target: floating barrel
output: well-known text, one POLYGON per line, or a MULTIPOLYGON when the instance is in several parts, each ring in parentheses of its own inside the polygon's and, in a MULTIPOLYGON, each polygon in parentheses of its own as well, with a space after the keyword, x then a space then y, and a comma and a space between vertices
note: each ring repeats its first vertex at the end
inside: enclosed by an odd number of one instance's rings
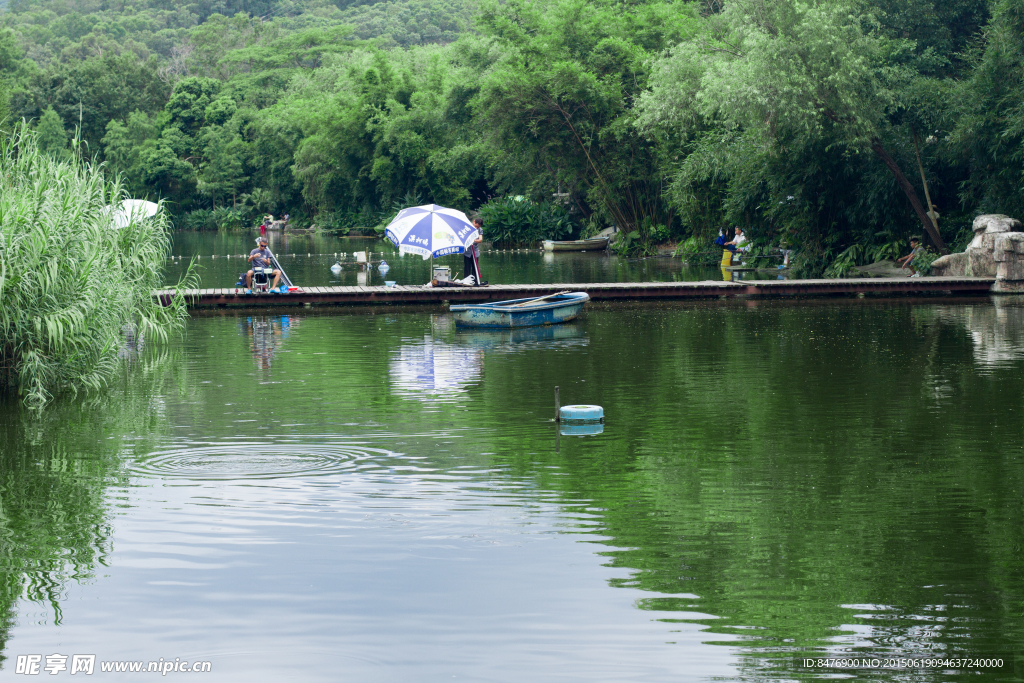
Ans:
POLYGON ((570 405, 559 408, 559 421, 566 422, 593 423, 603 422, 604 417, 602 406, 593 405, 570 405))

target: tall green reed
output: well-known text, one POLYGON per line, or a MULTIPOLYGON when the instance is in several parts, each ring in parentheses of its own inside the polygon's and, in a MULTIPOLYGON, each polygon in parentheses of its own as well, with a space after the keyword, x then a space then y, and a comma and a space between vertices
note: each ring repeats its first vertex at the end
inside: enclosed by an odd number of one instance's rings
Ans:
POLYGON ((8 134, 0 134, 0 386, 18 391, 28 405, 43 406, 58 392, 100 389, 118 368, 117 354, 127 335, 162 342, 188 317, 181 289, 194 285, 195 277, 190 268, 169 306, 161 306, 150 293, 162 283, 162 272, 170 247, 167 219, 161 214, 117 229, 108 208, 126 198, 120 177, 107 178, 101 167, 82 158, 80 152, 61 159, 39 151, 35 134, 22 122, 8 134))

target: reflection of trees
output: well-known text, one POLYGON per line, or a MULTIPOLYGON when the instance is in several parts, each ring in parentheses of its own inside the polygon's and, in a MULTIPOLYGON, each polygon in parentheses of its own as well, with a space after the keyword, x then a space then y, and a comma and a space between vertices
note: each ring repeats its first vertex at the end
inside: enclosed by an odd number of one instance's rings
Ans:
MULTIPOLYGON (((551 385, 561 385, 563 400, 613 405, 603 438, 563 441, 556 455, 552 431, 504 442, 493 450, 506 454, 515 472, 599 509, 610 564, 629 569, 632 576, 614 583, 651 592, 638 606, 658 612, 657 618, 694 622, 751 654, 746 668, 751 677, 794 676, 791 657, 816 649, 849 647, 901 653, 943 650, 965 653, 1014 651, 1022 633, 1018 610, 1024 596, 1019 553, 1024 544, 1023 473, 1020 463, 1022 397, 1019 364, 1007 375, 977 373, 972 337, 933 307, 893 303, 780 305, 752 302, 751 307, 687 306, 674 311, 625 309, 608 318, 590 317, 588 352, 566 359, 537 355, 530 378, 516 377, 517 364, 488 364, 485 403, 499 405, 502 395, 549 396, 551 385), (564 476, 548 476, 536 466, 542 452, 564 476), (626 390, 638 400, 615 398, 626 390)), ((973 320, 985 319, 986 304, 980 304, 973 320)))
POLYGON ((127 485, 120 466, 127 438, 143 449, 139 436, 152 432, 154 424, 163 422, 161 396, 174 392, 180 375, 181 357, 167 353, 146 355, 126 369, 122 381, 100 395, 57 402, 42 413, 24 410, 12 396, 3 403, 4 419, 0 420, 0 615, 0 657, 1 661, 20 599, 50 604, 57 624, 61 619, 60 599, 70 581, 88 580, 110 551, 110 526, 106 493, 109 485, 127 485))

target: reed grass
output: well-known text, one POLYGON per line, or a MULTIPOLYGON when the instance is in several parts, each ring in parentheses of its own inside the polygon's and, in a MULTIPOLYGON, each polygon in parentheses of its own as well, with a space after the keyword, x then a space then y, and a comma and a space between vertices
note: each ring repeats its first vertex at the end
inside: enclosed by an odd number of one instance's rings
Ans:
MULTIPOLYGON (((107 208, 126 198, 120 177, 107 178, 101 166, 83 159, 78 153, 60 159, 40 152, 35 134, 22 122, 10 134, 0 134, 0 387, 17 390, 27 404, 42 407, 60 392, 100 389, 115 373, 119 363, 117 355, 126 333, 153 341, 165 341, 170 333, 182 326, 187 315, 182 294, 176 295, 169 306, 163 307, 153 300, 150 292, 161 285, 163 267, 170 249, 168 223, 162 214, 117 229, 107 208)), ((190 270, 177 289, 194 286, 195 275, 190 270)))

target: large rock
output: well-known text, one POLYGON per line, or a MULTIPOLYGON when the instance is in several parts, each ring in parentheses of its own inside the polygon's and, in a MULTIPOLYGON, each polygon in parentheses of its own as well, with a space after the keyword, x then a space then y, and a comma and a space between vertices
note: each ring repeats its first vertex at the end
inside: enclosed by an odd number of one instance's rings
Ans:
POLYGON ((986 214, 976 217, 973 223, 972 229, 975 234, 974 240, 969 247, 981 246, 979 239, 980 235, 985 234, 989 234, 1011 232, 1019 232, 1021 229, 1021 221, 1002 214, 986 214))
POLYGON ((976 277, 995 277, 996 273, 996 264, 993 258, 993 247, 981 248, 973 248, 969 247, 966 251, 967 259, 967 265, 965 271, 965 276, 976 277))
POLYGON ((1009 283, 1021 281, 1024 286, 1024 237, 1021 221, 1001 214, 980 215, 973 222, 974 239, 963 253, 944 255, 933 262, 931 271, 933 275, 948 276, 993 277, 1006 283, 999 291, 1015 291, 1017 287, 1009 283))
POLYGON ((931 274, 934 275, 953 276, 960 277, 965 276, 967 264, 967 253, 954 253, 939 257, 932 263, 931 274))
POLYGON ((1015 260, 1015 255, 1020 254, 1024 254, 1024 232, 1010 232, 995 236, 993 251, 993 257, 994 261, 999 262, 1010 260, 1015 260))

